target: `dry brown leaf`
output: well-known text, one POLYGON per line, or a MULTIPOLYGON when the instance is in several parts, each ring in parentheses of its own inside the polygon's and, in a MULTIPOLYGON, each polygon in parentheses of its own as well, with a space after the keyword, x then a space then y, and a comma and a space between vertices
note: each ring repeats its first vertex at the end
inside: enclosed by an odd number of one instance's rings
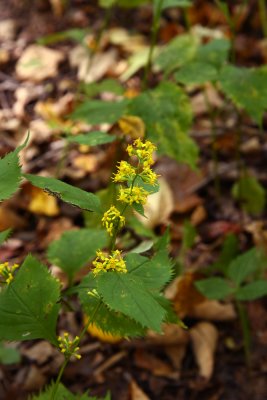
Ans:
POLYGON ((98 155, 94 154, 87 154, 85 155, 80 155, 75 158, 72 163, 74 167, 80 169, 86 173, 88 173, 96 171, 98 164, 99 159, 98 155))
POLYGON ((211 378, 213 372, 214 364, 214 356, 217 344, 218 338, 218 332, 215 326, 210 323, 206 322, 201 322, 196 325, 189 331, 192 342, 193 347, 193 351, 199 368, 199 374, 203 377, 208 380, 211 378))
POLYGON ((13 19, 6 19, 1 21, 0 22, 0 40, 4 42, 5 41, 10 41, 14 39, 16 34, 17 26, 16 21, 13 19))
POLYGON ((73 68, 78 68, 78 79, 87 83, 95 82, 102 78, 106 73, 116 65, 118 53, 116 49, 111 49, 102 53, 97 53, 92 56, 88 50, 83 46, 78 46, 69 52, 69 59, 70 63, 73 68))
POLYGON ((202 204, 197 207, 196 208, 191 215, 190 220, 193 226, 196 226, 203 222, 207 217, 207 213, 205 208, 202 204))
POLYGON ((136 116, 132 116, 130 115, 128 116, 123 116, 118 122, 118 124, 121 130, 125 135, 129 136, 134 139, 141 138, 143 138, 145 133, 145 125, 142 119, 136 116))
POLYGON ((7 229, 11 228, 15 229, 24 227, 26 223, 24 219, 16 214, 13 210, 6 205, 1 203, 0 208, 0 232, 7 229))
POLYGON ((193 194, 184 198, 178 199, 175 201, 174 210, 175 212, 183 214, 184 213, 186 213, 190 211, 201 204, 204 201, 197 195, 193 194))
POLYGON ((171 346, 167 346, 165 347, 165 351, 168 356, 172 362, 172 364, 176 370, 180 370, 182 367, 182 363, 185 356, 186 355, 187 347, 186 345, 173 345, 171 346))
POLYGON ((188 272, 182 276, 175 279, 168 287, 165 292, 165 296, 172 301, 174 309, 179 317, 182 318, 191 313, 194 308, 205 300, 205 297, 196 290, 194 283, 200 276, 196 273, 192 272, 188 272))
POLYGON ((167 182, 164 178, 159 178, 160 188, 158 192, 153 194, 149 196, 147 202, 144 207, 144 211, 146 218, 137 213, 137 217, 146 227, 153 228, 157 225, 167 223, 172 212, 174 207, 173 197, 172 192, 167 182))
POLYGON ((33 391, 39 390, 41 386, 42 387, 43 387, 47 380, 47 378, 35 365, 31 365, 29 368, 28 373, 24 380, 23 381, 23 386, 24 390, 33 391))
POLYGON ((147 340, 151 343, 159 345, 163 345, 167 346, 172 345, 185 345, 188 343, 189 339, 188 331, 180 327, 179 325, 175 324, 164 324, 162 328, 162 333, 160 334, 156 333, 153 331, 148 331, 148 333, 146 339, 147 340))
POLYGON ((129 392, 130 390, 129 396, 129 400, 150 400, 150 399, 137 384, 134 380, 131 380, 129 387, 129 392))
POLYGON ((40 214, 52 217, 58 215, 60 211, 59 207, 58 207, 56 198, 43 191, 42 189, 36 187, 32 187, 31 190, 31 199, 28 205, 28 210, 35 214, 40 214))
POLYGON ((25 49, 17 63, 16 68, 16 73, 19 79, 27 79, 31 81, 38 82, 48 78, 56 76, 58 71, 58 66, 60 62, 64 60, 64 55, 60 51, 47 48, 43 46, 33 44, 25 49))
POLYGON ((32 361, 34 361, 38 364, 40 365, 46 362, 46 361, 57 353, 56 349, 48 342, 46 341, 41 341, 37 343, 36 343, 29 347, 28 348, 24 347, 21 348, 21 354, 26 357, 32 361))
POLYGON ((146 44, 144 36, 137 34, 133 35, 129 33, 126 29, 120 28, 114 28, 108 31, 108 33, 109 41, 114 45, 122 47, 123 50, 133 54, 138 52, 142 50, 146 47, 146 44))
POLYGON ((68 94, 55 101, 54 101, 50 99, 44 102, 45 101, 40 101, 36 103, 35 108, 35 112, 46 120, 54 119, 59 118, 71 113, 73 110, 74 95, 72 93, 68 93, 68 94))
POLYGON ((17 88, 15 92, 15 96, 16 100, 13 106, 13 111, 16 116, 22 118, 25 114, 25 106, 30 102, 44 95, 46 91, 45 87, 42 85, 34 85, 33 83, 29 82, 25 82, 25 83, 17 88))
POLYGON ((232 303, 225 304, 221 303, 216 300, 207 300, 195 305, 190 311, 188 315, 191 317, 201 319, 213 321, 225 321, 232 320, 236 318, 236 312, 234 307, 232 303))
POLYGON ((137 350, 135 353, 135 364, 140 368, 146 369, 150 371, 154 376, 161 376, 166 377, 172 379, 176 379, 179 377, 178 373, 173 371, 172 367, 168 364, 152 354, 142 350, 137 350))

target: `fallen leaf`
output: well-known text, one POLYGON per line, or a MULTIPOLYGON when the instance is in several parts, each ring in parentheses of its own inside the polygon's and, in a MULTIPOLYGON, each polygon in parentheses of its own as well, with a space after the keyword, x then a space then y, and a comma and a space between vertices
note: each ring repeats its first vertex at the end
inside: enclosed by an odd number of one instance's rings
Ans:
POLYGON ((146 218, 137 213, 137 218, 147 227, 151 229, 158 225, 162 224, 167 223, 172 212, 174 207, 173 197, 172 192, 167 182, 164 178, 159 178, 160 188, 158 192, 153 194, 149 196, 147 202, 144 207, 144 211, 146 218))
POLYGON ((150 400, 150 399, 137 384, 134 380, 131 380, 129 387, 129 392, 130 390, 129 396, 129 400, 150 400))
POLYGON ((16 21, 13 19, 5 19, 1 21, 0 22, 0 40, 4 42, 5 41, 9 41, 14 40, 16 33, 17 28, 16 21))
POLYGON ((190 220, 193 226, 196 226, 203 222, 207 218, 207 214, 206 210, 202 204, 200 204, 193 212, 191 215, 190 220))
POLYGON ((179 377, 177 372, 173 370, 171 366, 167 363, 162 361, 162 360, 150 353, 139 349, 140 350, 136 350, 134 360, 135 358, 135 363, 137 367, 142 368, 148 370, 155 376, 159 376, 166 377, 172 379, 176 379, 179 377))
POLYGON ((21 217, 14 211, 6 205, 1 203, 0 208, 0 232, 10 228, 14 229, 23 228, 26 224, 25 220, 21 217))
POLYGON ((83 46, 78 46, 70 51, 69 58, 70 63, 73 68, 78 68, 78 79, 87 83, 95 82, 102 78, 106 73, 116 65, 118 53, 116 49, 111 49, 102 53, 98 53, 91 55, 89 51, 83 46))
POLYGON ((145 133, 145 125, 142 119, 136 116, 132 116, 131 115, 127 116, 123 116, 123 117, 119 119, 118 124, 122 132, 127 136, 129 136, 134 139, 141 138, 143 138, 145 133))
POLYGON ((199 368, 199 375, 208 380, 211 378, 213 372, 214 364, 214 359, 218 338, 218 332, 216 328, 213 324, 206 322, 201 322, 190 329, 189 333, 192 341, 193 349, 194 354, 199 368))
POLYGON ((184 345, 179 344, 181 345, 177 345, 167 346, 165 347, 165 351, 168 356, 172 362, 172 364, 176 370, 181 370, 182 367, 182 363, 185 356, 186 355, 187 347, 188 346, 184 345))
POLYGON ((64 60, 64 55, 60 51, 47 48, 43 46, 33 44, 25 49, 17 63, 16 68, 16 73, 19 79, 25 80, 27 79, 31 81, 38 82, 48 78, 56 76, 58 72, 58 66, 60 62, 64 60))
POLYGON ((200 304, 206 299, 203 295, 199 293, 195 287, 194 283, 199 277, 197 273, 191 272, 186 272, 183 276, 176 278, 166 290, 165 295, 168 299, 172 301, 174 309, 179 317, 183 318, 192 312, 196 305, 200 304))
POLYGON ((86 173, 88 173, 96 171, 98 164, 99 158, 97 154, 87 154, 85 155, 80 155, 76 157, 75 158, 72 163, 74 167, 80 169, 86 173))
POLYGON ((150 343, 158 345, 170 346, 177 345, 185 345, 188 343, 189 339, 188 331, 180 327, 179 325, 175 324, 168 323, 163 325, 161 334, 156 333, 153 331, 148 331, 147 335, 146 340, 150 343))
POLYGON ((41 189, 36 187, 32 187, 31 190, 31 199, 28 205, 28 210, 35 214, 40 214, 52 217, 58 215, 60 211, 57 202, 56 198, 54 196, 50 195, 41 189))
POLYGON ((23 381, 23 386, 24 390, 32 391, 41 389, 39 387, 43 387, 47 380, 47 377, 41 372, 39 368, 32 364, 29 368, 28 373, 24 380, 23 381))
POLYGON ((188 315, 190 317, 207 320, 212 321, 225 321, 232 320, 236 318, 236 312, 234 307, 232 303, 221 303, 216 300, 207 300, 195 305, 190 311, 188 315))
POLYGON ((53 356, 55 355, 56 351, 56 349, 48 342, 43 340, 37 343, 36 343, 29 347, 22 347, 21 350, 21 354, 27 357, 29 360, 34 361, 39 365, 41 365, 47 361, 53 356))

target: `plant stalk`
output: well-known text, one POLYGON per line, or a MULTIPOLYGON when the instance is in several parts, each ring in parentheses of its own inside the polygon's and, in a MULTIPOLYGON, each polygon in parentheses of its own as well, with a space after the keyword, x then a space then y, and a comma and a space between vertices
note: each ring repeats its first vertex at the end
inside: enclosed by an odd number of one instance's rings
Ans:
POLYGON ((144 73, 142 85, 143 90, 147 88, 148 84, 148 79, 151 69, 154 51, 155 49, 158 33, 160 25, 160 20, 161 10, 163 3, 164 0, 160 0, 157 8, 154 13, 152 27, 151 39, 149 51, 148 58, 144 73))
POLYGON ((244 306, 240 301, 236 300, 236 304, 239 318, 241 326, 243 338, 244 351, 246 363, 248 368, 250 368, 251 364, 251 352, 250 354, 251 340, 250 329, 249 322, 246 310, 244 306))
POLYGON ((259 13, 261 22, 262 30, 264 37, 267 38, 267 16, 266 5, 266 1, 264 0, 258 0, 259 13))

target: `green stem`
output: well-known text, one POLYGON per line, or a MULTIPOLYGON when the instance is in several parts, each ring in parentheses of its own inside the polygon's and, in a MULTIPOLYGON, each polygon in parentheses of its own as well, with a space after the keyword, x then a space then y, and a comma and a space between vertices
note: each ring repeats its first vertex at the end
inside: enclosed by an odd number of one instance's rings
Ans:
POLYGON ((212 157, 214 169, 214 182, 215 192, 219 200, 221 192, 220 181, 218 171, 219 162, 218 157, 218 153, 216 149, 216 139, 217 139, 216 135, 215 114, 213 110, 207 94, 206 90, 204 90, 204 98, 207 109, 210 117, 211 123, 212 143, 212 157))
POLYGON ((238 313, 242 331, 245 357, 247 366, 250 367, 251 362, 250 353, 251 339, 249 322, 246 310, 244 306, 241 302, 237 300, 236 303, 238 313))
POLYGON ((62 171, 65 166, 68 152, 69 148, 69 143, 66 139, 63 147, 61 155, 56 167, 55 177, 60 178, 62 171))
POLYGON ((161 10, 163 3, 164 0, 160 0, 157 8, 154 13, 152 27, 151 39, 149 51, 148 58, 144 73, 143 80, 142 84, 143 90, 147 88, 148 84, 148 79, 151 69, 154 51, 155 49, 158 33, 160 25, 160 20, 161 10))
POLYGON ((265 0, 258 0, 258 4, 260 17, 263 34, 266 39, 267 37, 267 19, 266 4, 265 0))
POLYGON ((64 362, 61 367, 61 368, 57 377, 57 379, 54 386, 53 391, 51 395, 51 400, 55 400, 56 398, 56 396, 60 382, 65 369, 69 361, 69 358, 65 358, 64 362))
MULTIPOLYGON (((62 376, 67 365, 70 359, 70 356, 69 356, 65 358, 64 362, 61 367, 54 387, 53 390, 51 397, 51 400, 56 400, 56 397, 55 397, 58 390, 59 385, 61 381, 62 376)), ((83 337, 87 331, 89 326, 93 321, 101 305, 101 302, 99 302, 99 303, 95 309, 91 318, 88 318, 88 320, 81 332, 79 336, 79 340, 77 341, 76 346, 78 346, 83 337)))

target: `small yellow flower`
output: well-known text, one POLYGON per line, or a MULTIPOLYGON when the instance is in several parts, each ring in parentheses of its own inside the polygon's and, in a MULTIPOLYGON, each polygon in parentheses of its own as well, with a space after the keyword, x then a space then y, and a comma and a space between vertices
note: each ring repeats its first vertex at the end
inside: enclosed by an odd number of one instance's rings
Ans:
POLYGON ((122 216, 119 211, 115 206, 111 206, 104 214, 102 221, 103 226, 105 227, 110 236, 113 236, 115 230, 122 228, 125 224, 125 217, 122 216))
POLYGON ((151 142, 147 140, 148 141, 142 142, 139 138, 134 141, 133 145, 128 145, 126 150, 130 156, 137 156, 139 160, 143 165, 144 167, 148 167, 154 163, 152 156, 153 152, 156 150, 156 146, 151 142))
POLYGON ((117 173, 114 176, 113 181, 116 182, 122 182, 130 180, 132 180, 136 174, 136 172, 135 168, 131 166, 128 162, 124 161, 121 161, 119 164, 117 173))
POLYGON ((119 193, 118 200, 131 205, 134 203, 143 205, 146 203, 149 192, 147 191, 143 188, 138 186, 135 186, 131 188, 125 188, 121 187, 119 193))
POLYGON ((114 271, 122 273, 126 273, 127 271, 126 265, 121 255, 121 251, 117 250, 114 250, 111 255, 107 256, 101 251, 97 251, 97 255, 96 259, 92 263, 94 267, 93 271, 94 275, 95 275, 101 272, 114 271))
POLYGON ((70 336, 69 333, 65 332, 63 335, 58 337, 58 342, 60 350, 64 355, 67 358, 73 356, 78 359, 82 358, 80 354, 78 354, 79 347, 78 345, 80 340, 78 336, 77 336, 72 340, 70 340, 70 336))
POLYGON ((10 267, 8 262, 6 262, 1 264, 0 265, 0 276, 2 276, 3 277, 5 282, 9 285, 14 278, 14 272, 19 266, 18 264, 14 264, 11 266, 10 267))
POLYGON ((153 171, 152 171, 150 167, 144 167, 142 172, 140 174, 141 177, 144 182, 148 184, 155 185, 157 181, 158 177, 158 175, 153 171))

